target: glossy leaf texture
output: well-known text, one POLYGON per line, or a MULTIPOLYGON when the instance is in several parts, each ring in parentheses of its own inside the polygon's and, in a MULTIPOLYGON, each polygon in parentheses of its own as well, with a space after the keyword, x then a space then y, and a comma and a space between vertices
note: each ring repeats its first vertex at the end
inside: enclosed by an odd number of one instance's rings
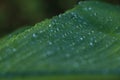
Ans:
MULTIPOLYGON (((76 78, 80 78, 79 76, 75 77, 73 76, 78 75, 97 75, 95 74, 102 75, 119 75, 120 73, 120 8, 119 6, 115 6, 105 3, 90 1, 85 1, 83 2, 79 2, 79 4, 74 8, 49 20, 46 20, 42 22, 37 24, 33 27, 29 29, 21 30, 16 33, 16 32, 5 38, 1 40, 0 47, 0 77, 8 78, 21 77, 26 76, 24 77, 37 76, 36 79, 41 79, 45 76, 43 80, 49 79, 51 78, 46 78, 51 76, 55 78, 56 79, 55 77, 60 75, 62 80, 65 78, 65 74, 69 77, 66 79, 70 80, 70 77, 76 78)), ((50 79, 53 80, 55 79, 50 79)))

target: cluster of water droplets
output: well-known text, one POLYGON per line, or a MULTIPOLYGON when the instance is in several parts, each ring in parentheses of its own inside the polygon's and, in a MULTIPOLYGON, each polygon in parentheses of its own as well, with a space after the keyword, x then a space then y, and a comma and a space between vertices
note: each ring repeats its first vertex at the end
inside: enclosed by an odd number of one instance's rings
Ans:
MULTIPOLYGON (((98 39, 96 38, 100 37, 96 35, 99 34, 100 34, 101 39, 105 37, 106 36, 103 36, 102 32, 100 33, 95 33, 95 31, 93 30, 87 30, 89 31, 85 30, 88 29, 88 25, 87 21, 85 21, 83 17, 79 16, 77 13, 74 12, 70 13, 69 14, 71 18, 68 19, 71 20, 75 20, 73 21, 79 23, 74 26, 72 22, 71 23, 68 21, 63 22, 61 21, 61 23, 55 19, 53 19, 52 23, 48 25, 48 27, 49 33, 46 35, 44 36, 48 36, 47 38, 48 40, 46 41, 46 45, 48 48, 42 53, 44 53, 43 56, 46 57, 46 58, 54 53, 53 49, 52 48, 51 49, 52 45, 57 44, 60 42, 62 41, 62 43, 63 41, 62 46, 63 44, 62 49, 65 45, 64 50, 68 49, 69 52, 64 53, 66 54, 60 53, 65 56, 65 58, 71 59, 69 58, 73 57, 72 54, 75 53, 79 53, 78 57, 78 61, 76 60, 75 59, 72 65, 73 67, 78 68, 82 65, 79 64, 85 64, 89 63, 92 64, 94 63, 94 59, 87 59, 90 58, 90 55, 86 55, 85 53, 83 57, 81 57, 80 52, 81 50, 81 52, 88 48, 88 44, 89 46, 89 47, 93 48, 95 44, 96 44, 98 39), (55 38, 56 37, 58 37, 58 33, 60 34, 61 32, 61 35, 59 39, 58 40, 58 43, 57 42, 53 42, 56 40, 57 40, 57 38, 55 38), (67 29, 70 27, 71 30, 65 30, 67 31, 65 32, 64 33, 65 29, 67 29), (50 41, 51 37, 54 37, 54 38, 54 41, 53 41, 51 39, 50 41), (68 26, 68 28, 66 28, 67 26, 68 25, 72 25, 72 27, 70 26, 68 26), (78 47, 80 47, 78 51, 78 52, 75 50, 79 48, 78 47), (86 44, 82 44, 87 42, 85 42, 85 41, 89 42, 86 44), (76 44, 78 46, 76 49, 76 44), (69 40, 70 38, 71 42, 69 40), (75 31, 78 30, 80 31, 75 31), (78 41, 79 43, 76 42, 78 41)), ((1 60, 6 57, 12 54, 13 52, 14 54, 17 50, 16 48, 12 47, 13 48, 8 48, 6 51, 6 53, 8 52, 12 52, 10 54, 6 54, 7 55, 5 56, 0 57, 0 61, 1 60)), ((37 34, 41 34, 45 31, 41 30, 39 31, 37 32, 39 33, 34 33, 30 36, 35 39, 33 41, 39 37, 41 37, 37 34)), ((109 47, 116 39, 117 38, 112 38, 110 37, 111 40, 107 41, 104 45, 106 45, 106 47, 109 47)), ((34 52, 31 51, 31 52, 23 56, 23 57, 19 55, 18 56, 17 58, 22 57, 19 59, 25 59, 30 56, 34 53, 36 52, 32 51, 34 52)), ((91 11, 93 10, 92 7, 87 7, 83 9, 86 11, 91 11)), ((61 49, 60 48, 56 46, 55 50, 61 51, 61 49)), ((60 15, 58 16, 60 20, 61 20, 62 16, 66 16, 64 15, 60 15)), ((97 14, 95 11, 92 15, 96 16, 97 14)), ((111 17, 109 17, 109 21, 112 21, 111 17)), ((118 27, 115 28, 118 29, 118 27)), ((42 42, 41 39, 40 41, 42 42)))
POLYGON ((111 22, 113 21, 111 16, 109 16, 106 21, 111 22))

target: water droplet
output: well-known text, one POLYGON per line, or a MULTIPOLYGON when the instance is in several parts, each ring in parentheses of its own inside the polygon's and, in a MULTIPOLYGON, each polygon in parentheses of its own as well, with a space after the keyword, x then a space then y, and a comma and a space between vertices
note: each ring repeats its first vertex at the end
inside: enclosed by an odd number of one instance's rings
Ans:
POLYGON ((88 44, 91 46, 93 46, 93 43, 91 42, 88 44))
POLYGON ((84 25, 87 25, 87 22, 83 22, 84 25))
POLYGON ((90 7, 85 7, 84 10, 87 11, 91 11, 93 9, 90 7))
POLYGON ((62 35, 63 38, 66 38, 64 37, 66 36, 62 35))
POLYGON ((56 28, 57 31, 59 31, 59 28, 56 28))
POLYGON ((49 28, 50 27, 53 25, 49 24, 49 28))
POLYGON ((42 30, 38 32, 40 33, 44 32, 42 31, 42 30))
POLYGON ((70 31, 69 30, 69 34, 72 34, 74 32, 70 31))
POLYGON ((52 45, 52 42, 50 41, 47 42, 49 43, 47 44, 52 45))
POLYGON ((92 10, 91 6, 90 8, 89 6, 88 10, 92 10))
POLYGON ((87 11, 88 11, 88 8, 85 7, 84 10, 87 11))
POLYGON ((89 33, 88 31, 88 35, 91 35, 90 31, 89 33))
POLYGON ((37 37, 37 36, 34 32, 32 36, 35 38, 37 37))
POLYGON ((26 36, 23 36, 23 38, 26 38, 26 36))
POLYGON ((59 18, 63 17, 61 16, 63 15, 58 15, 59 18))
POLYGON ((80 40, 83 40, 82 36, 81 38, 80 36, 80 40))
POLYGON ((91 32, 94 33, 93 29, 91 32))
POLYGON ((86 38, 84 35, 83 38, 86 38))
POLYGON ((67 33, 66 33, 61 36, 64 38, 67 36, 67 33))
POLYGON ((16 50, 17 49, 13 48, 13 52, 16 52, 16 50))
POLYGON ((79 6, 81 3, 81 1, 79 1, 78 4, 79 6))
POLYGON ((114 28, 117 30, 118 28, 118 26, 114 28))
POLYGON ((76 44, 73 42, 72 41, 71 46, 74 46, 76 44))
POLYGON ((95 44, 97 41, 98 40, 94 40, 95 44))
POLYGON ((108 21, 112 21, 112 17, 110 17, 109 16, 108 21))
POLYGON ((79 28, 79 26, 76 26, 76 28, 79 28))
POLYGON ((95 12, 94 15, 95 16, 98 14, 95 12))
POLYGON ((53 29, 50 29, 50 32, 54 32, 53 29))

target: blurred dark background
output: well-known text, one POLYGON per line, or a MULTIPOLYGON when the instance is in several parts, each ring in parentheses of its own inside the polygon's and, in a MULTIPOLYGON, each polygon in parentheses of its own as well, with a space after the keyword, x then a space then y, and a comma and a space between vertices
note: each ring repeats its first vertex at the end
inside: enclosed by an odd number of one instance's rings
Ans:
MULTIPOLYGON (((8 34, 21 27, 27 26, 30 25, 34 25, 34 24, 39 22, 47 18, 51 18, 51 17, 59 14, 64 12, 69 9, 73 8, 80 0, 5 0, 0 0, 0 37, 4 37, 3 36, 8 34)), ((114 4, 119 4, 120 2, 120 0, 98 0, 100 1, 104 1, 114 4)), ((81 1, 85 1, 83 0, 81 0, 81 1)), ((87 0, 89 1, 91 0, 87 0)))

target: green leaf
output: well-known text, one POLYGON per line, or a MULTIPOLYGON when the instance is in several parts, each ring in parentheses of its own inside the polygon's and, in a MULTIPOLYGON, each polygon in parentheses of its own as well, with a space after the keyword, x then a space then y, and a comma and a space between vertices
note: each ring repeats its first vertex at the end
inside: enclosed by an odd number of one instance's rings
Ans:
POLYGON ((74 80, 85 79, 89 80, 92 79, 119 79, 120 69, 120 32, 120 15, 119 17, 120 11, 120 7, 118 6, 113 6, 109 4, 98 2, 91 1, 87 1, 85 2, 81 2, 74 8, 73 9, 66 12, 49 20, 46 20, 42 22, 37 24, 32 28, 19 31, 18 32, 20 33, 13 33, 10 38, 9 36, 3 39, 2 39, 0 47, 0 76, 4 79, 18 79, 16 80, 22 79, 29 80, 38 79, 47 80, 54 80, 58 79, 63 80, 71 80, 76 79, 74 80))

